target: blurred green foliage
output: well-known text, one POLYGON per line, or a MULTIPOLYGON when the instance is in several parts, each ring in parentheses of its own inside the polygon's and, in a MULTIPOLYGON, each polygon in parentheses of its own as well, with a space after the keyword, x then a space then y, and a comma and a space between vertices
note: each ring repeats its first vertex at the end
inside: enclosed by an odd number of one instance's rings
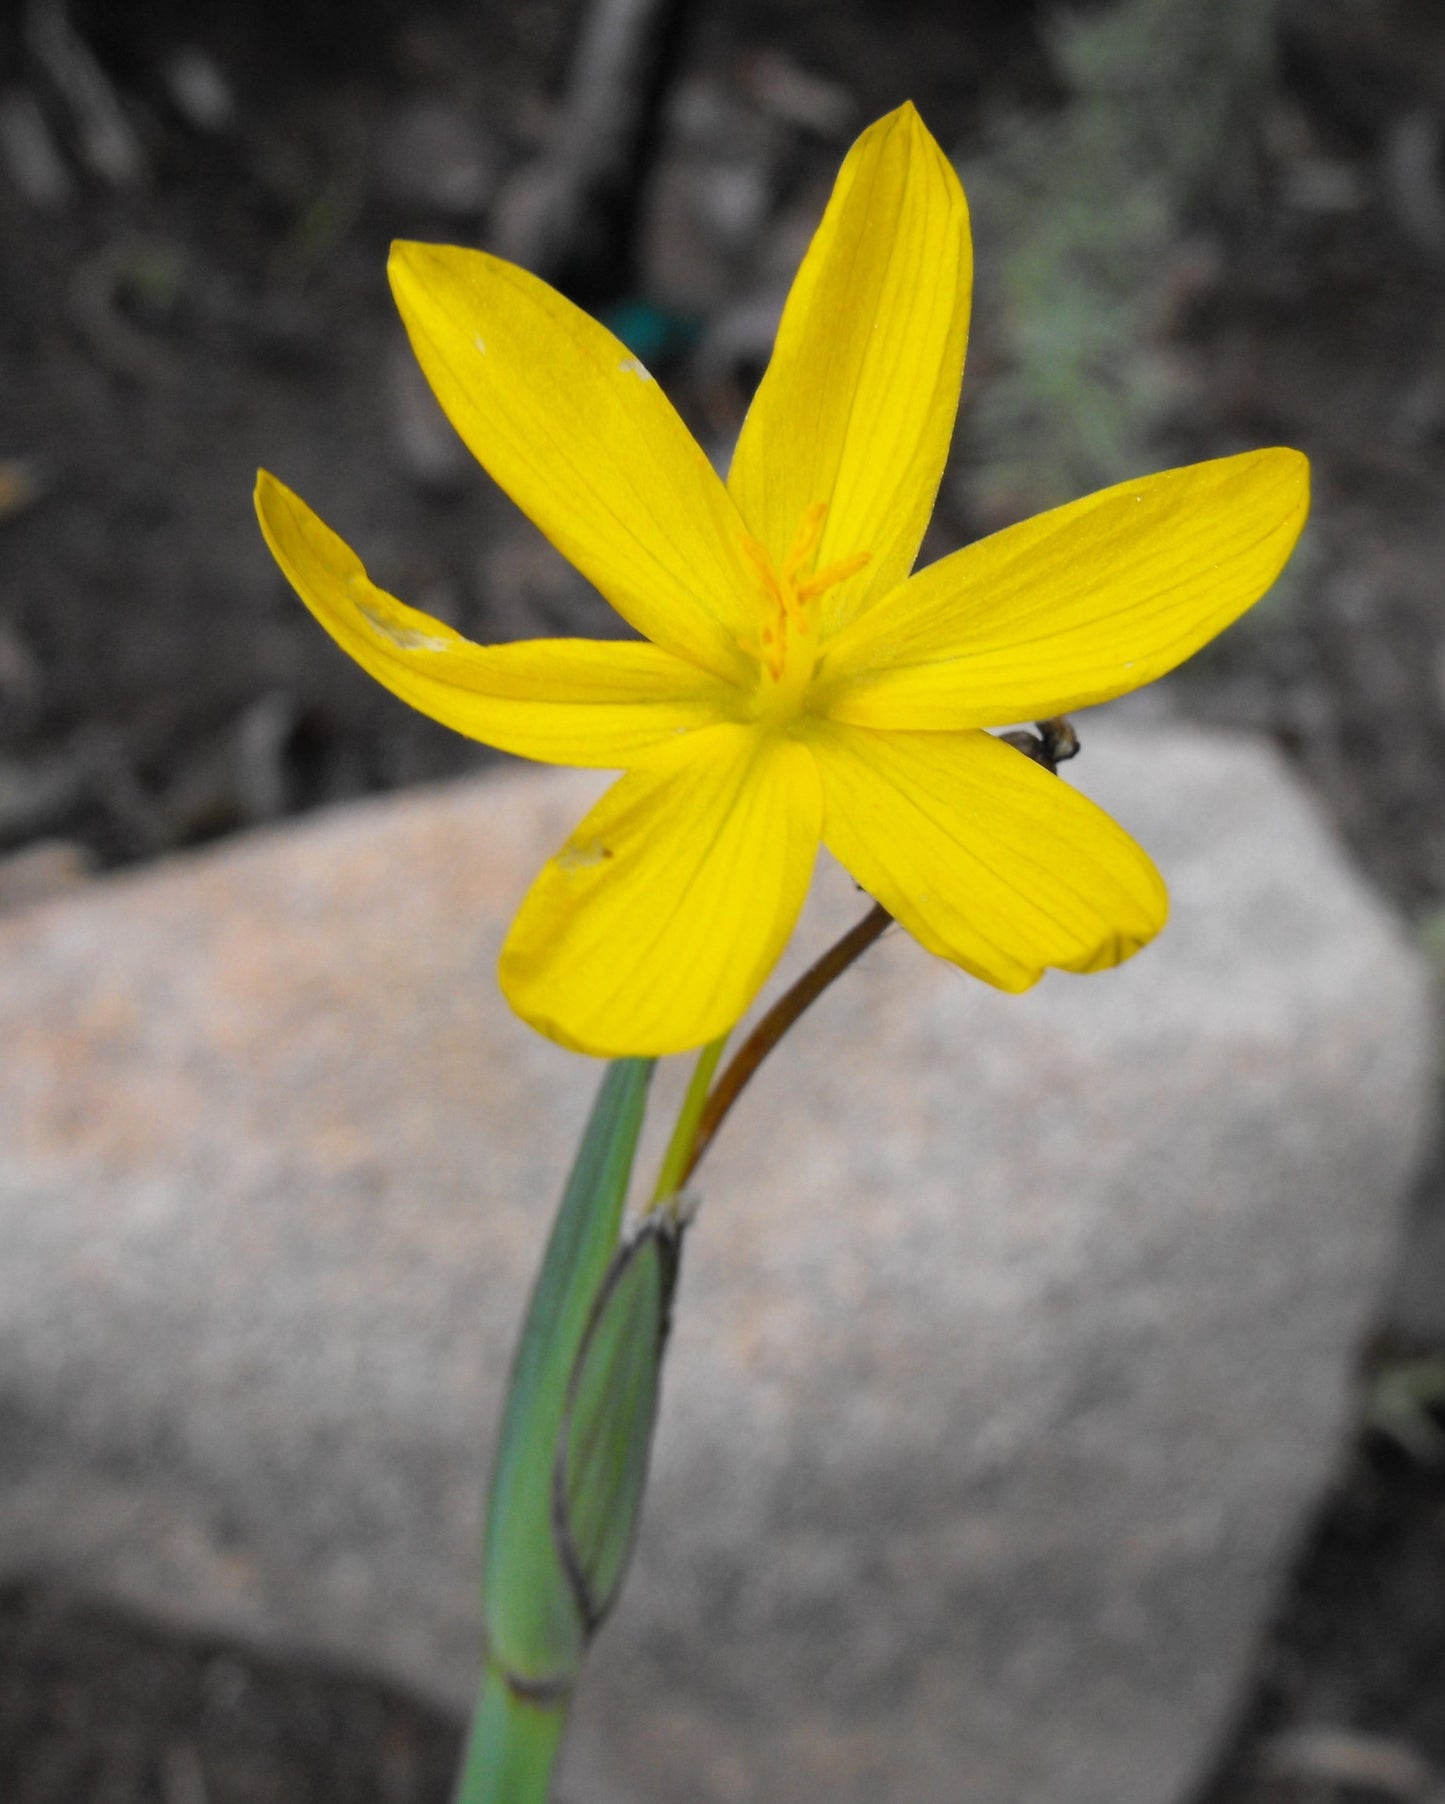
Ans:
POLYGON ((963 429, 977 489, 999 505, 1037 508, 1161 466, 1161 429, 1175 400, 1175 385, 1156 349, 1165 287, 1180 242, 1200 218, 1228 218, 1248 209, 1256 192, 1258 127, 1273 79, 1277 0, 1119 0, 1103 8, 1056 18, 1047 43, 1063 98, 1050 112, 1008 114, 992 122, 989 151, 965 172, 980 242, 985 318, 998 321, 986 379, 972 389, 963 429))

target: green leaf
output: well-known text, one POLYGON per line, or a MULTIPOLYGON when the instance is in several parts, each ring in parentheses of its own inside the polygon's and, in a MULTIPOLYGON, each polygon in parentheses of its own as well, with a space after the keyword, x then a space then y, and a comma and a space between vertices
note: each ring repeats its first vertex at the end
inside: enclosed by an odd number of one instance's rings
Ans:
POLYGON ((483 1611, 490 1656, 513 1678, 529 1686, 557 1686, 570 1681, 579 1668, 589 1628, 553 1532, 552 1491, 556 1451, 572 1376, 615 1252, 654 1060, 616 1060, 606 1072, 553 1227, 543 1265, 530 1301, 511 1376, 489 1502, 483 1550, 483 1611))
POLYGON ((554 1502, 556 1536, 589 1635, 614 1603, 629 1561, 641 1507, 660 1389, 661 1367, 680 1255, 681 1229, 670 1217, 652 1214, 616 1256, 599 1295, 569 1388, 557 1455, 554 1502))

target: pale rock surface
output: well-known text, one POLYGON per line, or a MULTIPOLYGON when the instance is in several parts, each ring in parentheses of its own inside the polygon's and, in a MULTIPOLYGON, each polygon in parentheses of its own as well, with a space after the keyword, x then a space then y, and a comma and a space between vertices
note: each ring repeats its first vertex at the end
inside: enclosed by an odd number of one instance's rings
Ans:
POLYGON ((1445 1173, 1437 1160, 1432 1182, 1418 1195, 1407 1228, 1387 1313, 1388 1328, 1397 1336, 1435 1354, 1445 1353, 1445 1173))
MULTIPOLYGON (((1371 1319, 1429 1112, 1432 1048, 1426 979, 1391 918, 1353 875, 1277 758, 1259 744, 1162 725, 1143 732, 1086 719, 1077 779, 1153 849, 1174 890, 1174 923, 1125 971, 994 995, 892 934, 815 1011, 740 1108, 705 1175, 706 1205, 689 1246, 648 1514, 628 1595, 597 1645, 570 1752, 571 1804, 1177 1804, 1217 1743, 1287 1560, 1339 1454, 1357 1341, 1371 1319)), ((95 886, 0 923, 0 1003, 8 1045, 0 1113, 0 1573, 40 1572, 188 1620, 369 1663, 460 1707, 475 1666, 473 1559, 483 1469, 522 1301, 599 1071, 539 1040, 509 1016, 492 982, 499 936, 533 869, 576 819, 597 777, 511 773, 358 807, 95 886)), ((806 927, 811 949, 862 909, 850 884, 825 870, 806 927)))

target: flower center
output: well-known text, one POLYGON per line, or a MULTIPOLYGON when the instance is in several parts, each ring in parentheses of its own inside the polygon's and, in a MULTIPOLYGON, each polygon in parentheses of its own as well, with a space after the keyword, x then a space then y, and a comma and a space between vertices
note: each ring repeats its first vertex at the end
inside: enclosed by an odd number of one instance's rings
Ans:
POLYGON ((803 697, 812 679, 818 656, 820 600, 824 593, 869 564, 872 555, 866 551, 853 553, 818 569, 812 568, 826 519, 827 503, 817 503, 806 509, 793 544, 779 569, 761 544, 749 537, 744 539, 744 550, 757 571, 765 596, 764 618, 757 645, 746 647, 758 656, 760 666, 759 709, 765 718, 791 718, 801 711, 803 697))

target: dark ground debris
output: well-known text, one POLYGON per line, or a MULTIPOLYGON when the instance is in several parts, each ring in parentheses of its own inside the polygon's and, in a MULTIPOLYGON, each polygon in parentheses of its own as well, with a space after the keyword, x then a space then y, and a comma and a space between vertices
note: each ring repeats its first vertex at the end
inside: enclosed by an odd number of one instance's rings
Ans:
POLYGON ((40 1590, 0 1593, 0 1792, 7 1804, 439 1804, 448 1796, 460 1730, 416 1702, 361 1678, 265 1659, 245 1650, 175 1636, 85 1603, 40 1590))
MULTIPOLYGON (((175 1633, 41 1587, 0 1592, 0 1796, 9 1804, 446 1804, 461 1728, 413 1698, 361 1676, 264 1657, 242 1647, 175 1633)), ((1234 1747, 1195 1804, 1434 1804, 1445 1751, 1445 1472, 1414 1466, 1396 1449, 1371 1438, 1358 1447, 1300 1559, 1260 1658, 1255 1692, 1234 1747)))

